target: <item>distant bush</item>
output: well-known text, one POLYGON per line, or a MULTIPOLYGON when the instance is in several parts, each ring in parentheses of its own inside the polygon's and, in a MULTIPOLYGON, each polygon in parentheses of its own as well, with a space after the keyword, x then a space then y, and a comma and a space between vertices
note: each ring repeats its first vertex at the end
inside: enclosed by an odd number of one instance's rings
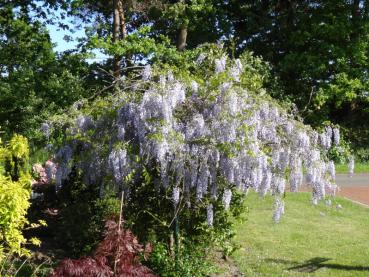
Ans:
POLYGON ((358 148, 360 149, 356 149, 355 154, 356 157, 358 162, 367 163, 369 162, 369 148, 358 148))

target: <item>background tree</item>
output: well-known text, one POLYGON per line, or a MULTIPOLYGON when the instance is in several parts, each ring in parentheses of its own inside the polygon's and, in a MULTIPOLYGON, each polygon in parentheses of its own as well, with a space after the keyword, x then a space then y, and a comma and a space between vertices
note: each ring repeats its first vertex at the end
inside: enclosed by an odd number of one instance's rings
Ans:
POLYGON ((232 25, 233 34, 238 41, 237 46, 238 54, 247 49, 255 52, 273 65, 275 74, 280 80, 282 89, 276 97, 287 98, 296 103, 307 122, 315 124, 328 120, 338 123, 348 128, 350 138, 362 144, 367 144, 367 135, 368 125, 360 119, 367 117, 368 93, 368 52, 369 48, 368 27, 368 1, 231 1, 226 9, 228 20, 232 25), (365 128, 356 128, 364 124, 365 128))
MULTIPOLYGON (((81 0, 61 1, 45 1, 42 5, 37 1, 21 1, 5 5, 8 15, 14 13, 13 7, 18 7, 16 17, 37 30, 44 38, 38 38, 43 46, 38 48, 38 63, 27 58, 34 67, 46 66, 54 59, 51 46, 47 46, 47 33, 31 14, 30 10, 48 22, 52 22, 64 28, 69 27, 52 14, 52 8, 57 8, 61 17, 70 16, 77 18, 78 25, 85 26, 87 37, 81 44, 80 53, 96 47, 113 58, 94 66, 98 75, 90 73, 87 64, 81 72, 73 72, 72 76, 97 76, 99 81, 115 81, 122 75, 121 68, 153 61, 153 55, 158 59, 179 58, 178 54, 170 47, 175 46, 178 50, 191 49, 203 43, 222 40, 236 56, 246 50, 251 50, 272 64, 274 77, 280 81, 280 88, 275 90, 276 82, 272 82, 274 96, 294 102, 307 122, 317 125, 326 120, 342 125, 351 139, 359 145, 366 145, 368 134, 368 124, 361 119, 367 117, 368 91, 368 1, 284 1, 280 0, 268 1, 234 1, 204 0, 182 1, 175 0, 140 1, 136 0, 126 1, 95 1, 81 0), (356 129, 358 125, 367 127, 356 129)), ((77 86, 90 87, 90 80, 95 88, 96 82, 90 78, 75 82, 75 91, 68 93, 70 100, 80 99, 86 93, 78 92, 77 86)), ((15 114, 23 114, 27 119, 32 112, 15 111, 11 116, 9 108, 3 118, 15 117, 15 114)), ((48 73, 54 70, 49 69, 34 75, 31 79, 39 78, 48 79, 48 73)), ((44 98, 32 97, 27 103, 37 102, 44 98)), ((56 66, 59 71, 66 66, 64 62, 56 66)), ((6 69, 2 79, 11 78, 6 69)), ((15 91, 26 85, 20 85, 9 90, 15 91)), ((63 99, 64 106, 72 103, 63 99)), ((41 109, 32 104, 33 111, 41 109)), ((6 102, 12 102, 8 96, 6 102)), ((60 79, 60 72, 55 74, 60 79)), ((42 91, 38 88, 36 95, 42 91)), ((34 91, 27 87, 28 92, 34 91)), ((25 105, 21 102, 19 108, 25 105)), ((15 122, 23 120, 11 120, 15 122)))
POLYGON ((163 10, 157 10, 156 13, 151 13, 149 18, 152 22, 153 26, 153 35, 158 36, 164 34, 171 38, 172 43, 181 51, 185 48, 191 49, 203 43, 211 42, 215 42, 222 37, 220 30, 223 29, 227 29, 228 23, 227 25, 225 15, 223 8, 223 1, 215 0, 198 0, 194 1, 176 0, 168 0, 163 10))
MULTIPOLYGON (((161 0, 149 1, 138 1, 134 0, 128 1, 117 0, 109 1, 99 1, 75 0, 70 2, 67 11, 69 15, 79 18, 87 28, 87 36, 86 41, 87 47, 93 48, 96 44, 92 40, 103 39, 107 44, 110 40, 110 48, 114 48, 125 39, 128 33, 136 31, 142 24, 147 23, 147 15, 151 9, 160 8, 162 4, 161 0), (89 25, 94 27, 89 29, 89 25)), ((113 53, 109 52, 108 54, 112 54, 113 59, 107 62, 112 64, 110 70, 114 78, 118 79, 121 75, 121 66, 125 67, 131 64, 131 53, 121 53, 113 50, 113 53)))
POLYGON ((0 46, 1 50, 0 57, 0 124, 5 132, 9 134, 13 132, 25 134, 34 137, 42 122, 51 114, 57 112, 70 105, 82 97, 93 93, 96 83, 86 63, 79 54, 68 53, 57 55, 54 51, 49 35, 42 23, 31 19, 29 15, 30 10, 21 6, 10 4, 3 7, 0 11, 0 46), (85 90, 87 83, 90 89, 89 93, 85 90))

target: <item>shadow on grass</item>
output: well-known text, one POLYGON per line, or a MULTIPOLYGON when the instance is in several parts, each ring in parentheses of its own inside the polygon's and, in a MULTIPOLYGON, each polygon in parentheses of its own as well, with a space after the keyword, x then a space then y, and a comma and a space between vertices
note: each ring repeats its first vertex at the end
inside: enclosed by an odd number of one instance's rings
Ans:
POLYGON ((287 268, 287 270, 291 270, 301 272, 311 273, 316 271, 320 269, 321 268, 325 268, 341 270, 346 271, 369 271, 369 266, 358 266, 344 265, 332 263, 324 263, 332 259, 328 258, 316 257, 301 263, 299 263, 295 261, 291 261, 280 259, 266 259, 267 262, 281 263, 284 264, 289 265, 293 264, 294 266, 287 268))

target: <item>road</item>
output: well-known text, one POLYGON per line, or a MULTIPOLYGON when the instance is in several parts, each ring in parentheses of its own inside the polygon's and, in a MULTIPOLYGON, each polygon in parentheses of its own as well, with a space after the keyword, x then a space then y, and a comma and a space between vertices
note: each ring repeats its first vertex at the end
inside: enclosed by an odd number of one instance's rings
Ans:
POLYGON ((337 174, 336 178, 336 182, 339 187, 338 195, 345 197, 357 202, 367 205, 369 205, 369 174, 355 174, 351 177, 346 174, 337 174))
POLYGON ((348 186, 369 187, 369 174, 367 173, 363 173, 365 174, 355 174, 351 177, 347 174, 337 174, 336 177, 336 182, 339 186, 343 187, 344 186, 348 186))

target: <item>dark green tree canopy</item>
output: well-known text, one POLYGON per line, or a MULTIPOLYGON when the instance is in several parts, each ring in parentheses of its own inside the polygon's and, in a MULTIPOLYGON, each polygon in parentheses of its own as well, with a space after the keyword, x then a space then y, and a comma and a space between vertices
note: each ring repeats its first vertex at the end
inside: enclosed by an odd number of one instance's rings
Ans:
MULTIPOLYGON (((18 98, 12 91, 37 91, 36 95, 41 95, 47 79, 49 83, 53 72, 59 77, 63 67, 68 67, 68 71, 77 68, 81 74, 73 73, 73 77, 80 76, 89 76, 83 86, 89 85, 88 80, 96 85, 82 56, 68 57, 59 66, 55 61, 60 59, 53 52, 47 32, 42 25, 53 23, 62 28, 86 28, 87 37, 81 40, 79 51, 83 52, 96 48, 111 57, 95 66, 103 67, 105 80, 116 80, 129 71, 122 71, 122 67, 128 67, 159 59, 179 58, 179 53, 172 49, 190 50, 204 43, 220 41, 225 44, 233 55, 237 56, 246 50, 251 51, 270 63, 274 80, 279 80, 270 83, 270 89, 275 97, 296 103, 300 113, 308 123, 318 125, 327 120, 342 125, 353 139, 362 136, 360 143, 365 144, 367 135, 358 134, 369 128, 362 119, 368 116, 368 103, 369 1, 360 0, 344 1, 284 1, 280 0, 266 1, 231 0, 227 1, 213 0, 132 0, 128 1, 50 0, 44 1, 28 0, 26 1, 0 1, 2 17, 1 27, 2 39, 2 81, 19 78, 23 82, 11 82, 16 88, 9 89, 5 84, 2 89, 13 93, 3 93, 1 97, 7 103, 12 102, 10 96, 18 98), (20 43, 12 44, 6 37, 6 32, 15 34, 20 43), (73 59, 72 65, 79 59, 82 67, 68 66, 65 61, 73 59), (66 26, 61 18, 74 19, 73 24, 66 26), (37 88, 29 89, 32 82, 37 83, 37 88), (20 74, 27 72, 27 77, 20 78, 20 74), (53 69, 48 68, 49 64, 53 64, 53 69), (22 69, 12 70, 22 65, 22 69), (364 124, 364 128, 355 128, 364 124), (36 79, 45 81, 32 81, 36 79)), ((73 100, 78 99, 82 94, 72 90, 75 97, 67 92, 58 103, 59 107, 69 103, 63 97, 73 100)), ((2 125, 9 119, 11 108, 1 110, 2 125)), ((34 97, 26 102, 35 103, 47 96, 43 96, 38 100, 34 97)), ((30 104, 34 111, 41 107, 30 104)), ((12 110, 14 117, 20 110, 12 110)), ((98 74, 98 81, 104 75, 98 74)), ((75 88, 82 84, 77 82, 75 88)))
MULTIPOLYGON (((18 132, 33 137, 40 125, 50 114, 61 110, 86 94, 84 87, 90 76, 87 63, 82 60, 78 54, 68 54, 56 55, 47 30, 41 22, 30 18, 27 11, 23 10, 24 6, 16 6, 12 3, 0 9, 0 125, 6 133, 18 132), (86 78, 81 79, 82 75, 86 78)), ((32 9, 26 6, 28 12, 32 9)))
POLYGON ((227 11, 232 23, 235 36, 239 40, 238 52, 249 49, 260 55, 274 66, 275 73, 280 79, 283 86, 283 96, 293 99, 311 122, 320 122, 327 119, 350 126, 358 124, 358 119, 365 115, 365 107, 368 103, 368 58, 369 52, 368 23, 368 13, 369 5, 368 1, 234 1, 227 11))

